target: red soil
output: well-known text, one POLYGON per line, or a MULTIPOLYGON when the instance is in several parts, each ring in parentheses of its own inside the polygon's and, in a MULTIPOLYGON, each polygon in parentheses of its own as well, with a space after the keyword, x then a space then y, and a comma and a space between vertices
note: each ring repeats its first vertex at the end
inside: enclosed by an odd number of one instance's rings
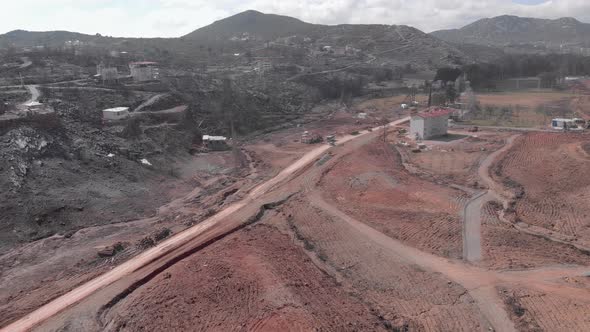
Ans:
POLYGON ((575 300, 555 294, 546 293, 525 288, 509 288, 499 287, 507 307, 511 313, 512 319, 517 323, 517 327, 522 331, 590 331, 590 299, 586 301, 575 300))
POLYGON ((401 163, 401 158, 394 148, 379 141, 375 141, 353 152, 345 157, 324 176, 320 185, 327 198, 341 210, 394 238, 420 249, 443 256, 457 258, 461 256, 461 221, 459 217, 461 207, 466 198, 462 192, 434 184, 411 175, 406 171, 401 163))
POLYGON ((543 238, 520 232, 509 225, 500 221, 497 214, 498 207, 493 207, 491 204, 484 207, 482 229, 482 248, 484 259, 484 264, 490 268, 495 269, 518 269, 542 267, 542 266, 562 264, 571 264, 586 265, 590 259, 589 256, 567 245, 552 242, 543 238))
POLYGON ((590 157, 581 146, 590 143, 590 135, 586 134, 562 133, 529 133, 519 138, 508 152, 495 163, 493 174, 516 192, 521 192, 521 198, 517 200, 516 213, 518 219, 530 225, 541 227, 551 232, 566 236, 570 240, 586 246, 590 245, 590 170, 590 157))
POLYGON ((351 296, 332 278, 315 267, 303 250, 286 235, 282 234, 273 226, 263 224, 252 227, 223 239, 175 265, 164 273, 140 288, 110 311, 115 320, 115 326, 123 331, 204 330, 227 331, 239 330, 258 331, 274 331, 291 330, 295 331, 324 330, 382 330, 380 322, 362 302, 351 296))
POLYGON ((345 222, 326 213, 318 208, 312 207, 305 197, 291 202, 285 208, 285 212, 292 216, 289 221, 291 227, 308 250, 315 252, 318 258, 333 269, 345 285, 349 284, 352 289, 395 329, 402 331, 474 331, 482 329, 481 315, 473 300, 463 287, 449 281, 439 274, 425 271, 412 262, 384 252, 383 248, 360 234, 345 222))

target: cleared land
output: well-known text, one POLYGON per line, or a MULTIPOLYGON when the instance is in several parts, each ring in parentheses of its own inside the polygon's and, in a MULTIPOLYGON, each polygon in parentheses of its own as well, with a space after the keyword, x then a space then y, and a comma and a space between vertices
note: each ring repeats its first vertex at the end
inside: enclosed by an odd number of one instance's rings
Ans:
POLYGON ((524 223, 539 230, 562 237, 567 241, 590 247, 590 207, 588 203, 590 198, 590 156, 586 148, 590 141, 589 134, 559 133, 529 133, 518 138, 513 147, 495 164, 493 174, 517 198, 514 210, 516 221, 524 223))
POLYGON ((377 141, 347 155, 325 175, 321 183, 322 191, 326 194, 328 199, 348 214, 366 222, 386 234, 423 250, 447 257, 461 258, 461 226, 459 212, 466 197, 461 191, 437 185, 413 176, 403 168, 401 157, 391 145, 377 141))

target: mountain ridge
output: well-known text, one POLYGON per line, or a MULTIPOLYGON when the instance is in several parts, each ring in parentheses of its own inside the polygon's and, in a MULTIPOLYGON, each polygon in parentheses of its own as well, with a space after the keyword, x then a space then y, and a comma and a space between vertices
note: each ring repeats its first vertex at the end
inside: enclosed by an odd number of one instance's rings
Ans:
POLYGON ((572 17, 565 17, 554 19, 546 19, 508 15, 502 15, 491 18, 483 18, 458 29, 450 29, 434 31, 429 34, 450 43, 473 44, 491 46, 506 46, 514 44, 537 44, 554 47, 564 44, 581 44, 590 43, 590 24, 582 22, 572 17))

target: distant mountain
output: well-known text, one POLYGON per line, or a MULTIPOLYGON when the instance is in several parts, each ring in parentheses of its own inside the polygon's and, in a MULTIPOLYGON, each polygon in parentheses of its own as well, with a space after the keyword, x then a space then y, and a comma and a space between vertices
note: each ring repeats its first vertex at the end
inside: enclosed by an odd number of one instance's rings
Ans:
POLYGON ((109 50, 116 49, 133 52, 142 56, 152 58, 162 55, 164 51, 184 55, 188 58, 208 57, 210 52, 216 56, 227 54, 244 53, 248 51, 259 51, 263 54, 269 41, 278 48, 283 47, 278 56, 288 58, 292 54, 300 53, 313 54, 322 46, 333 46, 335 56, 343 56, 345 52, 356 54, 364 54, 365 59, 356 58, 371 66, 404 66, 411 64, 424 69, 428 68, 432 69, 445 65, 459 65, 473 61, 473 58, 454 46, 412 27, 401 25, 323 25, 307 23, 292 17, 270 14, 249 10, 221 20, 179 38, 114 38, 63 31, 35 32, 19 30, 0 35, 0 48, 11 46, 18 48, 39 46, 62 47, 69 41, 80 41, 81 44, 109 50), (298 38, 282 38, 295 36, 298 38))
POLYGON ((258 42, 273 41, 278 38, 295 36, 302 37, 308 37, 317 44, 343 47, 350 46, 363 51, 385 59, 385 63, 396 64, 410 63, 414 62, 424 65, 436 66, 442 64, 457 64, 471 60, 467 55, 453 46, 412 27, 400 25, 353 25, 349 24, 335 25, 323 25, 307 23, 291 17, 262 13, 251 10, 217 21, 210 25, 199 29, 183 37, 183 39, 199 43, 211 43, 231 45, 231 41, 247 41, 251 44, 258 42))
POLYGON ((56 46, 63 46, 66 41, 75 41, 88 42, 100 39, 101 37, 90 35, 73 32, 63 31, 55 31, 39 32, 20 30, 15 30, 2 35, 0 35, 0 47, 5 47, 9 46, 18 47, 47 46, 53 47, 56 46))
POLYGON ((224 40, 234 37, 240 37, 248 35, 261 40, 271 40, 279 37, 283 37, 298 34, 305 34, 309 33, 321 26, 307 23, 291 17, 271 14, 265 14, 253 10, 249 10, 230 17, 217 21, 212 24, 194 31, 184 36, 183 38, 207 41, 224 40))
POLYGON ((481 19, 460 29, 443 30, 432 32, 431 35, 445 41, 453 43, 485 45, 490 46, 504 46, 520 44, 540 45, 550 47, 558 47, 563 44, 572 45, 590 43, 590 24, 584 23, 570 17, 551 20, 504 15, 492 18, 481 19))

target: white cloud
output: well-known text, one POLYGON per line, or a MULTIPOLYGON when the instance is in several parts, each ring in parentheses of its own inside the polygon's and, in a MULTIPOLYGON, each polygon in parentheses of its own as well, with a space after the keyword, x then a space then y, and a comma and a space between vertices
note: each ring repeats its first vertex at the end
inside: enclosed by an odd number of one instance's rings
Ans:
POLYGON ((20 0, 18 1, 4 1, 0 15, 0 31, 7 31, 16 29, 37 30, 66 30, 117 36, 144 37, 159 36, 163 37, 180 36, 224 17, 249 9, 292 16, 312 23, 335 24, 343 23, 386 24, 404 24, 416 27, 427 32, 439 29, 459 27, 472 22, 477 19, 505 14, 550 18, 571 16, 590 23, 590 0, 549 0, 539 5, 523 5, 514 3, 510 0, 347 0, 308 0, 288 1, 266 0, 219 0, 215 1, 195 0, 128 0, 124 1, 104 0, 20 0))

